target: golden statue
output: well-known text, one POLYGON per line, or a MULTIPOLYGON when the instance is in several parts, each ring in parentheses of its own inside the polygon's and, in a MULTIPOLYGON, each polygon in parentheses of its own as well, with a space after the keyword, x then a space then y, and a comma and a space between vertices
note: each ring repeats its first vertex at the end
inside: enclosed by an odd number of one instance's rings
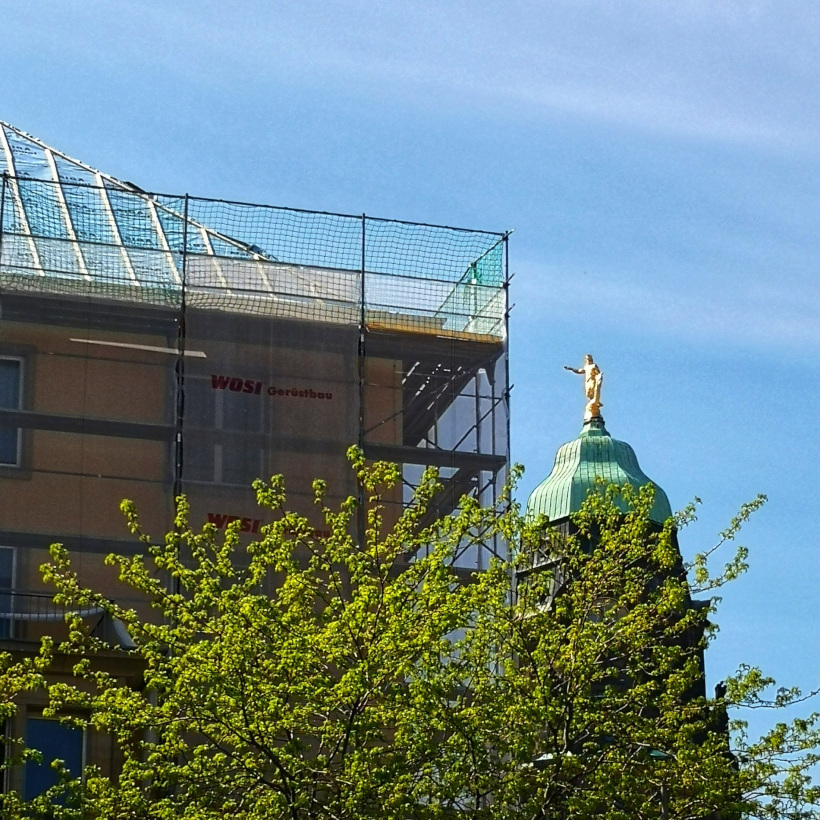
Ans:
POLYGON ((603 375, 590 354, 585 354, 583 368, 577 369, 567 366, 563 369, 584 376, 584 385, 587 402, 584 417, 584 423, 596 417, 601 418, 600 409, 602 405, 600 398, 601 387, 603 375))

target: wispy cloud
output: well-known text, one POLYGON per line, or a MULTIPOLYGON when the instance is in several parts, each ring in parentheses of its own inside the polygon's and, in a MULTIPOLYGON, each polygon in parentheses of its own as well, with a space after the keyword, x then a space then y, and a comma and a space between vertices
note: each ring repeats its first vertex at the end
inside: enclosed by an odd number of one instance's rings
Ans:
POLYGON ((702 344, 719 344, 759 351, 808 349, 820 353, 820 288, 800 288, 778 281, 704 285, 687 280, 674 282, 630 274, 585 274, 570 276, 566 271, 520 266, 522 275, 515 282, 518 289, 515 299, 523 313, 536 309, 547 323, 553 318, 569 320, 594 302, 596 325, 622 329, 628 326, 646 334, 702 344))
POLYGON ((78 61, 125 61, 163 69, 189 82, 213 85, 214 94, 260 92, 285 84, 369 96, 415 108, 481 111, 488 116, 539 117, 565 114, 688 137, 747 142, 787 150, 812 149, 820 130, 820 104, 815 85, 820 66, 820 6, 813 0, 689 0, 679 3, 650 0, 572 0, 484 2, 373 3, 362 0, 283 0, 278 3, 177 0, 55 2, 22 5, 4 20, 10 25, 36 25, 38 49, 73 50, 78 61), (234 86, 238 75, 247 81, 247 89, 234 86), (72 38, 63 36, 70 23, 72 38))
MULTIPOLYGON (((322 3, 277 4, 275 15, 262 15, 261 24, 241 51, 252 63, 296 75, 301 82, 333 74, 339 84, 362 83, 369 91, 396 96, 413 105, 469 107, 528 117, 565 113, 675 134, 773 145, 789 149, 809 147, 820 131, 820 101, 816 92, 816 77, 820 68, 820 7, 811 2, 680 2, 555 0, 549 3, 437 3, 414 6, 388 3, 376 8, 361 2, 322 3)), ((229 25, 209 29, 214 43, 236 55, 239 32, 229 25)))

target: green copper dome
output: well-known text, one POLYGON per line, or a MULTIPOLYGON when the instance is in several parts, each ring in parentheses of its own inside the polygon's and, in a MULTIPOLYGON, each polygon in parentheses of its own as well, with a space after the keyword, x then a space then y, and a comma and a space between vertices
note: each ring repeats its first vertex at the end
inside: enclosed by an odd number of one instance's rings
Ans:
POLYGON ((655 487, 654 503, 650 515, 652 521, 662 525, 672 514, 670 504, 664 491, 641 471, 633 448, 625 442, 611 438, 604 425, 603 419, 598 416, 586 421, 578 438, 561 446, 556 456, 552 472, 531 494, 527 503, 527 515, 531 517, 544 513, 552 523, 567 518, 573 513, 579 510, 589 491, 596 483, 596 478, 601 478, 607 483, 622 485, 627 483, 636 488, 652 483, 655 487))

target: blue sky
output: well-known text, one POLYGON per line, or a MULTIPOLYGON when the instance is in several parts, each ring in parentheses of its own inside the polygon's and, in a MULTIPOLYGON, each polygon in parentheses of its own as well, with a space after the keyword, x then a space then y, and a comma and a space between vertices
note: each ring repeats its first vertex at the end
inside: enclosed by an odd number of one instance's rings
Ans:
POLYGON ((820 555, 817 518, 820 513, 820 365, 820 134, 820 6, 813 2, 608 0, 401 3, 120 0, 0 0, 0 117, 95 167, 148 189, 499 230, 514 228, 510 268, 515 272, 511 326, 513 458, 526 464, 525 493, 548 474, 556 448, 580 430, 582 403, 579 380, 561 369, 591 351, 605 372, 604 413, 610 433, 633 444, 643 467, 679 508, 696 495, 703 499, 701 520, 681 537, 686 555, 705 548, 742 502, 763 491, 771 500, 744 532, 753 568, 724 595, 720 635, 706 662, 712 684, 742 661, 761 664, 784 682, 812 687, 820 671, 820 555))

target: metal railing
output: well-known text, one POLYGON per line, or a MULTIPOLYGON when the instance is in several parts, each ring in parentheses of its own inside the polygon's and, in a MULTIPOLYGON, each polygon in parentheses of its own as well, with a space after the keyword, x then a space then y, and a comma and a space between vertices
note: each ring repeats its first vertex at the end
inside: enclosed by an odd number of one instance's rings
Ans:
POLYGON ((78 608, 55 603, 53 593, 34 591, 6 590, 0 592, 0 638, 15 638, 19 631, 18 624, 36 622, 57 622, 64 621, 67 615, 78 615, 84 618, 102 614, 103 610, 99 607, 78 608))

